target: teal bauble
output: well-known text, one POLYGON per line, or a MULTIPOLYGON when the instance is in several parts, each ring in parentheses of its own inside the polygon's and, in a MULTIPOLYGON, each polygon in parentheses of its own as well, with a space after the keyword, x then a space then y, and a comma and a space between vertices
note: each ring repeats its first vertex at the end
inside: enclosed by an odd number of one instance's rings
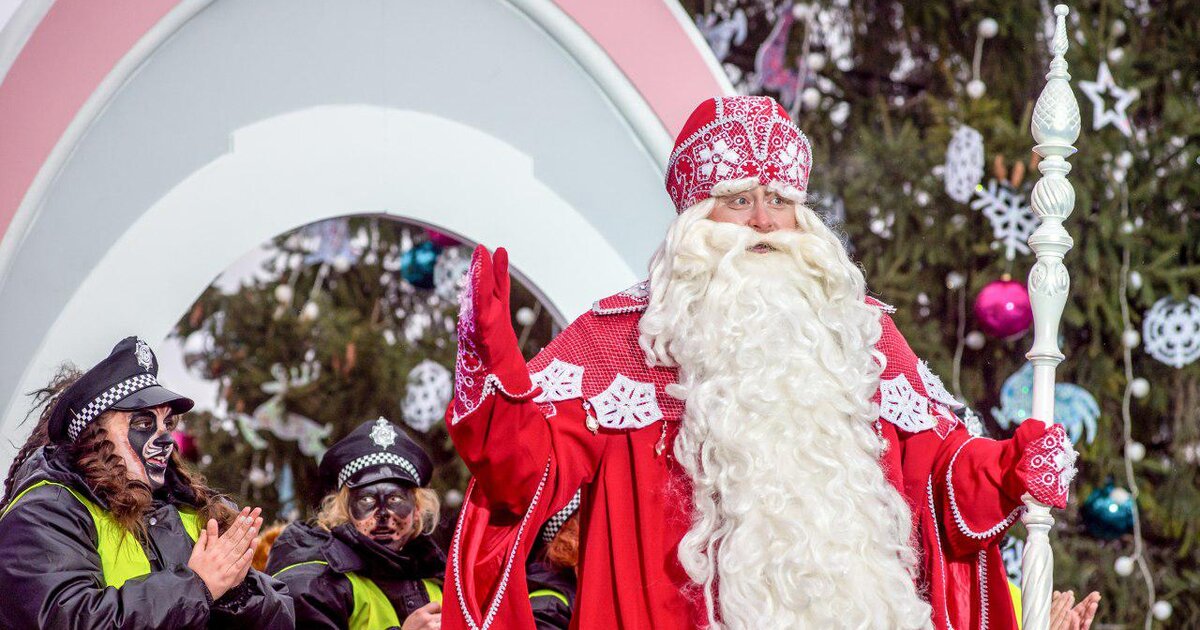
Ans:
POLYGON ((432 289, 434 285, 434 271, 439 253, 441 248, 431 241, 423 241, 400 255, 400 267, 401 275, 405 281, 416 287, 424 289, 432 289))
POLYGON ((1115 487, 1110 479, 1105 485, 1092 491, 1082 504, 1081 515, 1089 535, 1102 540, 1113 540, 1133 531, 1133 497, 1126 489, 1115 487))

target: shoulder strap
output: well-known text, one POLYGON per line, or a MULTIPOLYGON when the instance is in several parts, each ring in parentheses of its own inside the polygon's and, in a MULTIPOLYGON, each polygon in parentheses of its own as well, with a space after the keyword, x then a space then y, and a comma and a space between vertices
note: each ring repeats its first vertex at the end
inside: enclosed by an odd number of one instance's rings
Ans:
POLYGON ((430 578, 426 578, 421 580, 424 586, 430 602, 442 603, 443 595, 441 582, 438 580, 430 578))
POLYGON ((185 530, 194 543, 198 541, 199 533, 203 527, 197 510, 188 507, 177 508, 181 522, 185 530))

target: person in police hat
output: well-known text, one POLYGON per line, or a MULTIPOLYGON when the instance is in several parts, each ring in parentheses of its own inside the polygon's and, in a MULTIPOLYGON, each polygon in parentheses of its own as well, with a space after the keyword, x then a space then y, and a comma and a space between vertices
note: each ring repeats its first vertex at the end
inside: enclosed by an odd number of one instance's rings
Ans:
POLYGON ((294 522, 277 538, 268 556, 267 571, 286 584, 295 601, 298 627, 311 628, 434 630, 440 628, 441 588, 446 557, 429 535, 436 527, 439 510, 438 495, 428 487, 434 465, 422 448, 385 418, 362 424, 325 453, 318 471, 326 493, 314 524, 294 522))
POLYGON ((568 630, 571 621, 577 587, 576 568, 578 564, 579 540, 579 526, 578 511, 581 501, 581 492, 577 492, 567 505, 549 519, 543 527, 526 563, 526 579, 534 622, 536 630, 568 630))
POLYGON ((158 384, 156 356, 144 341, 132 336, 118 342, 108 357, 83 374, 65 365, 49 385, 33 393, 40 420, 10 466, 0 516, 0 628, 294 628, 293 602, 281 583, 248 568, 261 519, 257 509, 238 512, 196 475, 182 468, 171 435, 180 415, 193 407, 193 401, 158 384))

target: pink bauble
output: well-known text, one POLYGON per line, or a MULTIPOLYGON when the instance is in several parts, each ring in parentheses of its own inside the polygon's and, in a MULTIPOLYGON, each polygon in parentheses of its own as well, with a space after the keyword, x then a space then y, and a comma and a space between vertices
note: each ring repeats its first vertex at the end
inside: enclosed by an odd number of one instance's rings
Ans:
POLYGON ((985 286, 977 296, 974 306, 975 316, 983 330, 992 336, 1005 338, 1020 334, 1029 329, 1033 322, 1033 314, 1029 295, 1023 283, 1011 280, 998 280, 985 286))
POLYGON ((187 461, 192 462, 198 461, 199 453, 195 438, 186 432, 177 430, 172 432, 172 437, 176 444, 180 457, 187 461))
POLYGON ((452 247, 460 244, 461 242, 457 237, 450 236, 436 230, 426 228, 426 230, 429 240, 439 247, 452 247))

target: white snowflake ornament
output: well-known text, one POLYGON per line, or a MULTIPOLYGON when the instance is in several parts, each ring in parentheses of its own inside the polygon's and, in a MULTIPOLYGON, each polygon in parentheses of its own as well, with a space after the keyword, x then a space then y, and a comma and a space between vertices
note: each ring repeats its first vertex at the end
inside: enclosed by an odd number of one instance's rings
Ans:
POLYGON ((982 135, 976 130, 968 126, 962 125, 955 131, 947 147, 944 171, 946 193, 958 203, 968 203, 982 180, 984 173, 984 151, 982 135))
POLYGON ((444 301, 451 302, 455 301, 465 282, 467 272, 470 266, 471 258, 470 252, 461 247, 452 247, 444 250, 438 257, 433 270, 435 295, 444 301))
POLYGON ((1160 361, 1176 368, 1182 368, 1200 358, 1200 297, 1189 295, 1186 300, 1180 301, 1168 297, 1158 300, 1146 314, 1143 324, 1143 346, 1148 354, 1160 361))
POLYGON ((977 198, 970 204, 973 209, 981 210, 992 226, 994 238, 999 245, 1005 247, 1007 260, 1014 260, 1016 253, 1031 254, 1027 241, 1038 225, 1036 216, 1023 195, 1008 184, 991 179, 986 188, 977 188, 976 193, 977 198))
POLYGON ((453 389, 450 372, 442 365, 430 360, 423 360, 408 374, 406 393, 402 406, 402 411, 404 422, 418 432, 426 432, 442 417, 451 399, 453 389))

